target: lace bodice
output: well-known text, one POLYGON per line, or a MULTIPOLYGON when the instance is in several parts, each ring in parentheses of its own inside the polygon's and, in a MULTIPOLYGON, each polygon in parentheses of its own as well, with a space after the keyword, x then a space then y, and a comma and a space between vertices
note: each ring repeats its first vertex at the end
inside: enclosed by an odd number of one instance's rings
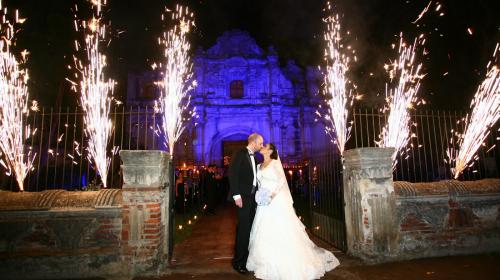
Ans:
POLYGON ((259 183, 259 189, 265 188, 275 194, 282 193, 284 190, 287 194, 286 196, 291 198, 286 179, 283 169, 280 163, 276 160, 272 160, 264 169, 261 169, 262 165, 260 163, 258 166, 257 178, 259 183))
POLYGON ((258 178, 259 185, 259 189, 264 188, 273 192, 278 189, 277 188, 279 183, 279 178, 272 168, 273 162, 266 167, 267 168, 261 169, 261 164, 258 165, 257 180, 258 178))

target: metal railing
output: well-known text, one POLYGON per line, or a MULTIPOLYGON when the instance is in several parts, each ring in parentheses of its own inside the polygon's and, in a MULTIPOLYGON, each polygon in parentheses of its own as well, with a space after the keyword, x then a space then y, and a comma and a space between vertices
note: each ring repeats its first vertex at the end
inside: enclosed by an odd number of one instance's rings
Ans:
MULTIPOLYGON (((30 191, 59 188, 75 189, 95 188, 99 183, 92 165, 88 160, 84 148, 85 134, 84 136, 83 113, 80 108, 48 109, 41 108, 40 111, 31 113, 28 120, 32 128, 37 130, 27 143, 36 153, 33 170, 28 174, 25 183, 25 190, 30 191)), ((452 178, 448 167, 444 161, 452 129, 462 131, 464 125, 458 121, 464 116, 463 112, 435 111, 413 111, 412 122, 416 124, 412 129, 415 136, 410 141, 413 146, 406 154, 398 156, 398 163, 394 175, 395 180, 403 180, 415 182, 429 181, 452 178)), ((151 106, 122 106, 114 109, 110 115, 114 128, 110 141, 110 147, 116 146, 120 149, 134 150, 145 149, 166 149, 155 131, 161 119, 151 106)), ((347 142, 347 149, 358 147, 373 147, 386 120, 387 116, 374 109, 354 109, 352 116, 353 122, 351 139, 347 142)), ((486 177, 498 177, 498 166, 500 166, 500 151, 498 146, 486 152, 487 148, 497 143, 498 123, 488 138, 483 149, 479 151, 479 159, 473 168, 468 168, 460 178, 465 180, 478 179, 486 177)), ((117 188, 121 186, 120 163, 119 156, 112 154, 107 182, 110 187, 117 188)), ((4 189, 18 190, 14 178, 2 172, 0 176, 0 187, 4 189)), ((187 146, 179 145, 178 158, 190 156, 190 151, 185 151, 187 146)), ((328 143, 326 150, 316 151, 315 155, 328 154, 335 150, 333 144, 328 143)), ((189 142, 190 135, 184 134, 179 142, 189 142)))
MULTIPOLYGON (((83 119, 83 113, 80 108, 48 109, 41 108, 39 111, 31 113, 28 119, 32 129, 37 131, 28 139, 27 143, 36 154, 33 170, 26 176, 25 191, 39 191, 47 189, 76 189, 97 188, 100 183, 92 164, 87 158, 84 144, 85 138, 83 119)), ((150 106, 135 106, 127 107, 123 106, 113 110, 110 115, 114 128, 109 145, 110 149, 115 146, 121 149, 133 150, 148 149, 164 149, 159 141, 154 129, 158 123, 158 116, 150 106)), ((120 160, 118 154, 110 154, 111 159, 107 181, 109 187, 116 188, 121 188, 120 160)), ((3 189, 18 190, 13 176, 7 176, 4 171, 0 177, 0 184, 3 189)))
MULTIPOLYGON (((466 113, 454 111, 424 111, 412 111, 411 120, 413 137, 409 141, 407 150, 397 156, 397 163, 394 175, 394 180, 416 182, 426 182, 452 178, 446 154, 452 135, 452 130, 461 132, 465 130, 463 119, 466 113)), ((353 113, 352 137, 347 144, 347 148, 375 147, 380 134, 387 120, 387 115, 374 109, 355 109, 353 113)), ((479 160, 475 161, 473 167, 469 168, 460 176, 460 180, 475 180, 488 177, 498 177, 498 166, 500 166, 500 147, 495 145, 497 139, 498 123, 493 128, 482 149, 478 151, 479 160)))
MULTIPOLYGON (((449 165, 445 162, 446 154, 452 134, 451 130, 464 131, 464 123, 459 121, 465 116, 462 112, 434 111, 414 111, 411 117, 413 136, 405 153, 397 156, 398 162, 394 171, 394 180, 417 182, 426 182, 452 178, 449 165)), ((337 148, 331 142, 326 136, 322 139, 315 139, 316 147, 323 147, 315 149, 308 163, 310 188, 309 186, 310 228, 312 233, 343 251, 347 250, 344 208, 343 185, 343 168, 337 148)), ((380 134, 387 120, 387 115, 373 109, 355 109, 352 114, 353 124, 351 137, 347 143, 346 149, 366 147, 375 147, 380 134)), ((474 166, 468 169, 460 176, 460 180, 474 180, 489 177, 499 177, 498 166, 500 166, 499 147, 495 146, 499 125, 497 124, 492 130, 483 148, 478 151, 479 159, 474 162, 474 166)))
POLYGON ((315 155, 308 164, 308 170, 310 186, 309 190, 310 229, 313 234, 332 244, 337 248, 343 251, 347 250, 344 207, 342 167, 342 161, 339 154, 331 151, 321 154, 315 155))

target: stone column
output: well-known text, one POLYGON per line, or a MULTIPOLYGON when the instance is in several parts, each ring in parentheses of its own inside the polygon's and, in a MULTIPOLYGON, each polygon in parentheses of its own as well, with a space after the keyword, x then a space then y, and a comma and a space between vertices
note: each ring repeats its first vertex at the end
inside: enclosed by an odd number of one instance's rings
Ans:
POLYGON ((154 274, 164 268, 168 259, 169 235, 169 214, 171 215, 169 200, 171 186, 169 173, 171 162, 171 156, 163 151, 138 151, 122 150, 120 156, 123 164, 121 165, 124 183, 122 189, 123 200, 122 215, 122 236, 124 261, 130 264, 130 274, 135 275, 154 274))
MULTIPOLYGON (((203 156, 204 136, 204 130, 203 128, 204 124, 204 120, 201 120, 195 128, 195 139, 193 140, 194 150, 194 161, 195 165, 205 165, 204 157, 203 156)), ((203 113, 203 108, 202 111, 203 113)))
POLYGON ((303 158, 310 158, 312 154, 313 131, 314 119, 315 114, 311 107, 306 107, 302 110, 304 110, 303 120, 302 121, 303 125, 301 129, 302 135, 302 144, 303 148, 302 150, 303 158))
POLYGON ((344 183, 344 193, 346 226, 348 253, 361 258, 370 263, 382 262, 393 254, 397 253, 397 240, 396 210, 391 156, 394 150, 393 148, 358 148, 360 149, 349 150, 344 153, 345 163, 345 169, 343 177, 344 183))

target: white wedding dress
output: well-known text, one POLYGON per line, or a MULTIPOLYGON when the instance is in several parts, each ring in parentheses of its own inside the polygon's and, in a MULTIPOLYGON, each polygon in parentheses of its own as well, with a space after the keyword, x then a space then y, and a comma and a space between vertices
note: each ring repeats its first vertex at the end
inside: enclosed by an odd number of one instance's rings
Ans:
POLYGON ((277 280, 278 279, 291 280, 295 279, 299 280, 314 279, 320 278, 327 272, 339 265, 338 259, 330 252, 315 245, 309 238, 302 223, 297 216, 293 207, 293 201, 280 160, 274 160, 262 171, 259 166, 257 177, 259 181, 259 190, 265 188, 272 192, 277 193, 268 205, 257 207, 256 213, 250 235, 249 248, 249 255, 246 266, 249 271, 253 271, 257 278, 277 280))

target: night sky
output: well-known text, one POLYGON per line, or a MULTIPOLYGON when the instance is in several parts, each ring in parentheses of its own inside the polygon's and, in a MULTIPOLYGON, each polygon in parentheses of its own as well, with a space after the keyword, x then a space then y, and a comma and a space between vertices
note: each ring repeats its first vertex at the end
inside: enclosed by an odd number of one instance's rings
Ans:
MULTIPOLYGON (((443 16, 434 11, 437 1, 432 1, 431 10, 416 24, 411 24, 430 1, 417 0, 341 0, 332 2, 341 19, 342 27, 351 34, 345 41, 357 50, 358 62, 352 65, 350 77, 358 86, 358 91, 366 96, 367 101, 375 99, 378 94, 383 95, 387 76, 382 66, 396 56, 390 45, 399 41, 398 36, 401 31, 409 42, 420 33, 426 33, 428 56, 420 57, 427 75, 422 82, 420 95, 431 103, 425 108, 454 109, 460 110, 467 107, 478 85, 485 75, 485 67, 493 52, 496 42, 500 41, 500 11, 497 0, 453 1, 441 1, 443 16)), ((248 31, 265 51, 272 44, 277 51, 283 65, 292 58, 300 66, 321 66, 324 46, 323 35, 324 25, 321 21, 325 1, 303 0, 262 0, 248 1, 226 0, 179 1, 195 11, 196 27, 191 39, 193 51, 200 47, 206 49, 214 44, 217 37, 227 30, 238 29, 248 31)), ((72 8, 77 2, 82 14, 88 6, 86 1, 52 0, 3 0, 3 5, 13 9, 19 9, 21 16, 28 18, 17 35, 17 46, 18 50, 27 49, 30 53, 27 65, 30 72, 30 95, 44 106, 75 106, 77 98, 64 79, 73 74, 67 68, 73 54, 73 42, 79 35, 73 29, 73 13, 72 8)), ((109 65, 108 72, 118 83, 115 95, 126 96, 127 73, 138 73, 151 69, 150 64, 161 59, 161 51, 157 44, 157 39, 166 27, 159 19, 164 6, 174 7, 175 1, 144 0, 140 1, 108 0, 106 19, 110 21, 113 35, 107 51, 109 65)))

